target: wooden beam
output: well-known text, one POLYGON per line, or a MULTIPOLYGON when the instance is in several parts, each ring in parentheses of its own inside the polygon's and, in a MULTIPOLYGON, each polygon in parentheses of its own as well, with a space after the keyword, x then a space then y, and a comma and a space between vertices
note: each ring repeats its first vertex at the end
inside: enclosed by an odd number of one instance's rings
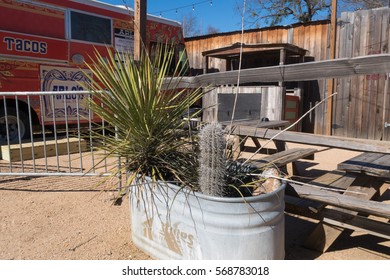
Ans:
POLYGON ((270 155, 265 157, 261 159, 250 161, 250 164, 255 166, 260 169, 262 169, 268 166, 274 166, 281 167, 286 165, 297 160, 302 159, 311 155, 312 155, 318 151, 317 149, 307 148, 293 148, 287 150, 270 155))
POLYGON ((292 183, 289 183, 286 191, 290 194, 294 194, 299 197, 312 200, 321 202, 329 205, 336 206, 340 208, 351 210, 361 213, 363 213, 385 218, 390 219, 390 206, 380 202, 373 201, 369 201, 359 198, 344 195, 336 192, 313 187, 309 186, 292 183))
MULTIPOLYGON (((335 59, 336 47, 337 15, 337 0, 332 0, 331 6, 332 5, 331 23, 330 38, 330 42, 329 59, 331 60, 335 59)), ((325 135, 332 135, 332 125, 333 103, 333 99, 328 97, 327 104, 326 126, 326 130, 325 135)), ((332 95, 334 92, 334 79, 330 79, 328 82, 328 96, 332 95)))
POLYGON ((285 196, 286 208, 287 212, 326 222, 327 223, 342 229, 362 230, 372 235, 377 236, 383 238, 390 239, 390 223, 384 222, 378 220, 374 220, 368 217, 358 216, 352 215, 349 213, 341 212, 336 209, 328 209, 326 208, 321 211, 316 213, 311 211, 309 206, 314 202, 312 201, 287 195, 285 196))
POLYGON ((8 148, 8 145, 4 145, 0 147, 1 153, 1 157, 3 160, 12 162, 24 160, 30 160, 34 157, 36 159, 44 157, 46 152, 46 157, 51 157, 51 156, 72 154, 87 151, 87 143, 84 139, 72 138, 66 139, 50 140, 44 141, 38 141, 33 143, 11 144, 8 148), (20 155, 20 154, 22 154, 22 160, 20 155))
POLYGON ((280 130, 264 129, 247 126, 238 126, 233 132, 232 134, 240 136, 246 136, 267 139, 272 139, 288 142, 298 143, 310 145, 329 147, 350 150, 354 151, 373 152, 390 154, 390 146, 388 141, 382 141, 352 138, 332 136, 318 135, 306 133, 286 131, 280 134, 280 130))
MULTIPOLYGON (((279 82, 282 78, 285 82, 290 81, 302 81, 321 80, 325 79, 347 77, 355 75, 362 75, 378 73, 390 73, 390 54, 380 54, 350 58, 341 58, 337 59, 295 64, 282 65, 267 67, 244 69, 241 70, 241 77, 240 79, 242 83, 259 82, 279 82)), ((177 78, 180 82, 179 86, 193 88, 217 85, 236 84, 237 80, 238 70, 233 71, 219 72, 206 74, 190 77, 183 77, 177 78)), ((177 83, 167 82, 166 86, 172 85, 177 83)))
POLYGON ((208 73, 209 63, 208 63, 209 61, 208 56, 204 56, 203 59, 204 60, 203 63, 204 67, 203 69, 203 73, 206 74, 208 73))
POLYGON ((134 58, 137 62, 138 61, 140 60, 141 54, 146 45, 146 36, 147 6, 147 0, 134 0, 134 58))
MULTIPOLYGON (((280 51, 280 58, 279 65, 285 65, 286 56, 286 52, 284 48, 281 48, 280 51)), ((280 80, 279 83, 279 87, 284 87, 285 84, 283 80, 280 80)), ((284 99, 284 96, 283 97, 284 99)))
MULTIPOLYGON (((307 239, 304 244, 305 247, 316 250, 322 252, 326 252, 336 239, 341 235, 344 230, 343 228, 340 228, 340 224, 332 223, 332 219, 321 221, 307 239)), ((384 184, 382 180, 377 180, 376 178, 365 176, 359 176, 346 190, 346 192, 342 195, 356 197, 364 201, 368 201, 377 193, 380 188, 388 188, 387 184, 384 184)), ((350 217, 357 216, 358 212, 330 206, 326 207, 349 215, 350 217)))

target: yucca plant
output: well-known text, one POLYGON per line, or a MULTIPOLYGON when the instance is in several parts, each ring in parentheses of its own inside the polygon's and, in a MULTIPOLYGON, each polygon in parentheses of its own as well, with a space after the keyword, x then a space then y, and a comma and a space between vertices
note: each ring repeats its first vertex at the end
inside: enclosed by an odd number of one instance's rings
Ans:
POLYGON ((161 45, 156 55, 152 59, 145 51, 141 55, 140 61, 135 61, 130 53, 120 54, 109 50, 107 59, 98 53, 88 65, 94 76, 90 89, 91 96, 90 107, 93 112, 107 123, 111 129, 110 133, 94 133, 94 141, 102 143, 101 147, 106 151, 106 156, 121 157, 124 161, 120 168, 115 167, 111 171, 112 176, 125 172, 130 175, 125 185, 134 185, 148 175, 154 182, 158 180, 168 182, 173 182, 180 186, 192 188, 196 186, 196 177, 197 157, 195 152, 196 146, 190 131, 181 129, 184 125, 183 116, 202 96, 202 89, 187 89, 179 88, 180 78, 185 70, 181 63, 177 64, 172 77, 168 77, 168 70, 172 70, 173 46, 161 45))

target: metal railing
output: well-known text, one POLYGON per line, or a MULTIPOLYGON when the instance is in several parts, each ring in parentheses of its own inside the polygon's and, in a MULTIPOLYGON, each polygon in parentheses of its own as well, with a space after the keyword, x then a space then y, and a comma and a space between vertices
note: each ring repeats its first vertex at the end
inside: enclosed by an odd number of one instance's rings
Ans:
POLYGON ((94 123, 98 122, 100 133, 107 134, 107 125, 104 120, 96 119, 86 103, 89 97, 89 92, 62 91, 64 92, 0 92, 0 143, 1 147, 0 162, 0 176, 110 176, 109 167, 120 164, 120 158, 112 159, 106 159, 106 152, 95 145, 92 132, 97 127, 94 123))

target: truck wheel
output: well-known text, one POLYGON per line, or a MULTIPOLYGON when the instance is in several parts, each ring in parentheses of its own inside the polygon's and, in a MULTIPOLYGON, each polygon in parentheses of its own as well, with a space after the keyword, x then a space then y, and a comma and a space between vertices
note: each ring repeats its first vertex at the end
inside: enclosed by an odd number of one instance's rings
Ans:
POLYGON ((22 139, 29 138, 30 130, 29 119, 27 114, 23 111, 19 110, 19 123, 20 127, 18 129, 18 121, 17 116, 16 109, 12 108, 7 108, 7 120, 3 108, 0 108, 0 143, 7 143, 7 135, 6 124, 8 121, 8 130, 9 142, 12 143, 19 142, 19 129, 20 131, 20 138, 22 139))

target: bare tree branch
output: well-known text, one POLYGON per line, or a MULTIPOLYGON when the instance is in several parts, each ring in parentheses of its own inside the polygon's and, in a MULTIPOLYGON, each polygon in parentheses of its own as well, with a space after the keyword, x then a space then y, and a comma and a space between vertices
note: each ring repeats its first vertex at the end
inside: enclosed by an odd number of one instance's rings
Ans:
POLYGON ((260 24, 273 26, 281 23, 285 20, 289 20, 297 22, 309 22, 313 20, 315 16, 318 16, 320 12, 325 12, 324 15, 327 16, 331 7, 331 0, 287 0, 283 1, 269 0, 249 0, 248 7, 248 15, 251 20, 251 24, 259 26, 260 24))

